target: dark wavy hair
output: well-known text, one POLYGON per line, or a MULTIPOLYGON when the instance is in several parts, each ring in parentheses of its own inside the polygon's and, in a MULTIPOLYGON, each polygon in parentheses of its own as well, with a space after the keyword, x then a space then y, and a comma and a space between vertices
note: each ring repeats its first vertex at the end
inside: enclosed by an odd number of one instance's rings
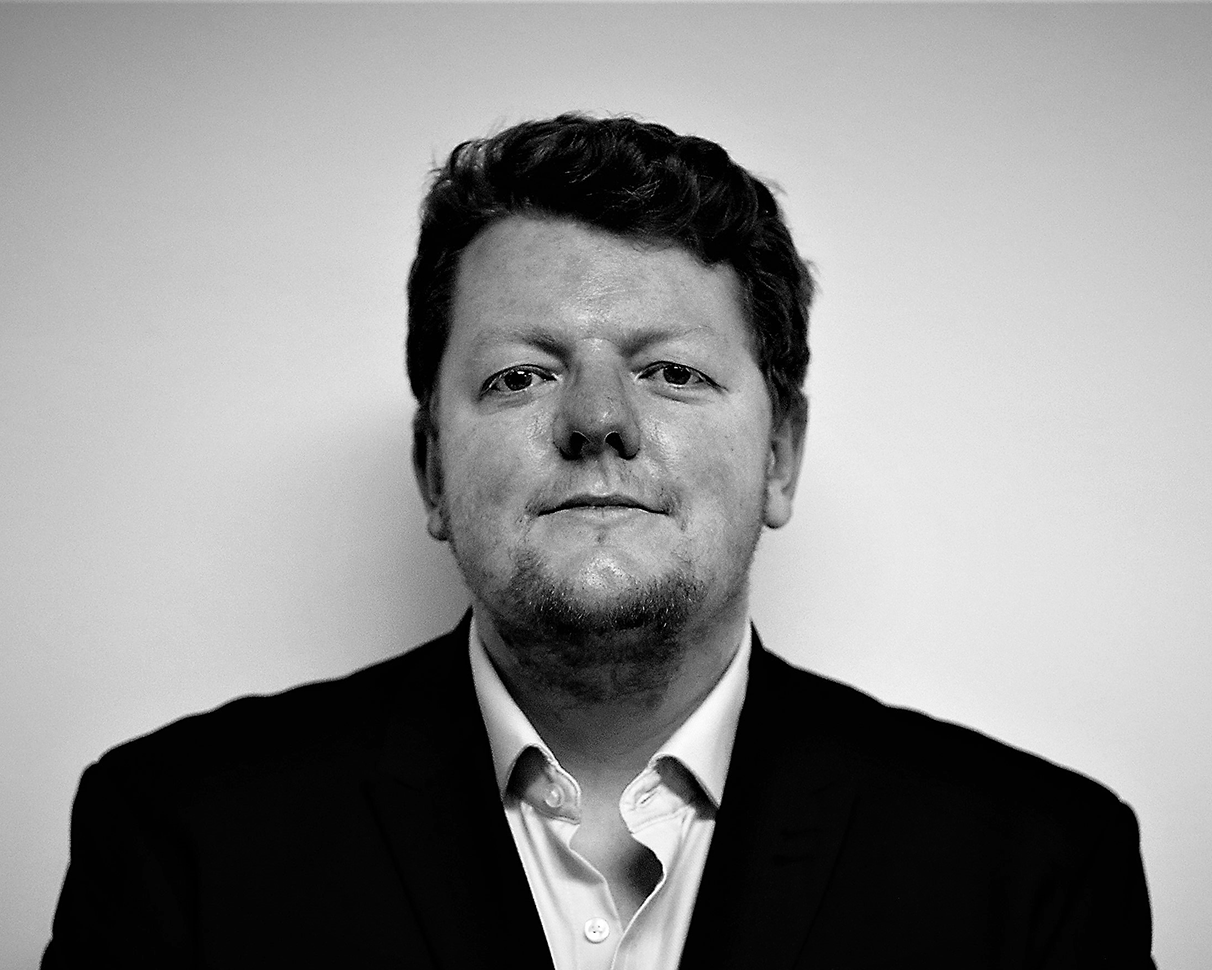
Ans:
POLYGON ((776 421, 801 404, 808 361, 808 317, 814 289, 810 265, 799 256, 778 205, 767 185, 734 162, 720 145, 698 137, 678 135, 666 127, 626 117, 595 118, 570 112, 551 119, 523 122, 490 137, 462 142, 432 174, 433 180, 422 206, 418 250, 408 278, 407 371, 418 404, 415 435, 435 433, 436 376, 448 337, 459 256, 478 233, 497 220, 513 214, 566 218, 634 240, 680 245, 710 267, 723 262, 734 269, 776 421))

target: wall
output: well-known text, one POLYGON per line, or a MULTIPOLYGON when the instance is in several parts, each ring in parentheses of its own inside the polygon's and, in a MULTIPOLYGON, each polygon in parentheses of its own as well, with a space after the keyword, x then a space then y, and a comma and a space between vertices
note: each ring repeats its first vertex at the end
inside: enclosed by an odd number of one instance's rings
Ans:
POLYGON ((410 401, 402 374, 403 289, 426 167, 464 137, 564 108, 633 112, 719 140, 744 164, 780 183, 798 240, 820 269, 809 449, 795 522, 761 547, 754 612, 768 644, 792 659, 896 702, 962 721, 1101 778, 1137 809, 1154 900, 1158 961, 1171 970, 1196 970, 1212 947, 1212 765, 1207 695, 1212 684, 1212 325, 1212 107, 1212 8, 1179 6, 851 7, 16 6, 0 7, 0 329, 0 642, 0 966, 32 968, 45 941, 68 850, 68 808, 81 769, 109 745, 230 697, 338 674, 405 648, 452 623, 465 601, 444 550, 425 537, 408 463, 410 401))

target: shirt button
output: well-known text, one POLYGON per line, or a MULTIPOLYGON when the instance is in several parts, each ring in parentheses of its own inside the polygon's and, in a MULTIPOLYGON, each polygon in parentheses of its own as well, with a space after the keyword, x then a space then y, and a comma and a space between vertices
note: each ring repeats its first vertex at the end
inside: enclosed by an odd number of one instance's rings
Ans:
POLYGON ((584 925, 584 933, 587 939, 592 943, 599 943, 605 940, 609 936, 610 930, 609 924, 604 918, 590 918, 584 925))
POLYGON ((564 798, 562 790, 557 786, 552 786, 547 792, 544 797, 544 801, 547 806, 554 809, 560 807, 563 802, 564 798))

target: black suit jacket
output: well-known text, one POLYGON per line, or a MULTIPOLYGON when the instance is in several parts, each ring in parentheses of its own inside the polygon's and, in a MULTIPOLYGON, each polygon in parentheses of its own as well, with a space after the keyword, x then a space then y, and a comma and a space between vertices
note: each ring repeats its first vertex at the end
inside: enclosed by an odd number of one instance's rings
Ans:
MULTIPOLYGON (((42 968, 328 967, 387 968, 551 967, 549 952, 500 803, 470 675, 466 620, 455 631, 416 650, 339 680, 300 687, 277 696, 240 699, 208 714, 190 717, 110 751, 84 772, 73 811, 71 859, 42 968)), ((1132 811, 1097 783, 968 730, 881 704, 855 690, 791 667, 762 649, 755 637, 750 678, 727 785, 681 964, 684 968, 997 968, 1152 967, 1149 908, 1132 811)))

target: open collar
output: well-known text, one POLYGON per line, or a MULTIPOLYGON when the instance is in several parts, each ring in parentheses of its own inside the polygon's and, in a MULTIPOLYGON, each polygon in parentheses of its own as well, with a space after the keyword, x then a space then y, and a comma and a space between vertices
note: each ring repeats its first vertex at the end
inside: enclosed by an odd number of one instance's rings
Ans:
MULTIPOLYGON (((650 759, 649 768, 663 758, 673 758, 692 775, 717 809, 721 802, 748 682, 751 648, 751 630, 747 624, 740 645, 722 676, 707 696, 650 759)), ((528 748, 537 748, 553 767, 560 764, 530 721, 512 698, 492 663, 480 638, 473 618, 469 629, 468 648, 475 693, 488 736, 499 794, 504 796, 517 761, 528 748)))

